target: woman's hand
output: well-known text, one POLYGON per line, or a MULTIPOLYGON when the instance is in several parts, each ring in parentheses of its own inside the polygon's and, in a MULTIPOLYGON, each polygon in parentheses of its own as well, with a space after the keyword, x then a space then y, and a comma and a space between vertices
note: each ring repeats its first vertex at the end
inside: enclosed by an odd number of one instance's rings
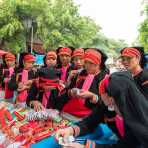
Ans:
POLYGON ((78 71, 76 70, 72 70, 69 75, 70 80, 71 79, 75 76, 77 75, 78 71))
POLYGON ((85 148, 85 145, 84 145, 77 143, 68 143, 70 144, 66 144, 68 145, 63 147, 64 148, 85 148))
POLYGON ((33 106, 34 110, 37 111, 41 111, 45 109, 43 105, 38 101, 31 101, 30 104, 30 106, 33 106))
POLYGON ((4 82, 6 83, 11 79, 8 78, 4 78, 4 82))
POLYGON ((33 82, 33 80, 29 80, 25 82, 26 87, 27 86, 31 86, 33 82))
POLYGON ((18 85, 18 89, 21 89, 23 87, 23 83, 21 82, 19 82, 18 85))
POLYGON ((78 96, 81 98, 93 98, 94 94, 92 92, 88 91, 81 90, 78 96))
POLYGON ((55 136, 55 137, 58 141, 59 137, 61 137, 66 138, 74 134, 73 129, 72 127, 67 127, 69 128, 61 129, 57 130, 55 136))
POLYGON ((23 91, 27 89, 26 85, 20 84, 18 87, 17 91, 19 92, 23 91))
POLYGON ((79 96, 77 95, 78 91, 77 93, 75 89, 76 89, 78 88, 74 88, 70 90, 70 96, 73 98, 77 98, 79 96))

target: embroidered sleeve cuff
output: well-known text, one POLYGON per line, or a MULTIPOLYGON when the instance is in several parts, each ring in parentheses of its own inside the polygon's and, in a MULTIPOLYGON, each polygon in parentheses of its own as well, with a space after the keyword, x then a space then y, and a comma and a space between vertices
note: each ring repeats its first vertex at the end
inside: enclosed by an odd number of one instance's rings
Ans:
POLYGON ((96 104, 97 103, 99 99, 98 95, 93 95, 93 96, 91 100, 91 104, 92 103, 96 104))
POLYGON ((95 142, 88 140, 86 142, 85 148, 95 148, 96 147, 95 142))
POLYGON ((73 133, 74 138, 75 137, 79 136, 80 132, 80 127, 76 125, 74 125, 73 127, 72 125, 73 133))

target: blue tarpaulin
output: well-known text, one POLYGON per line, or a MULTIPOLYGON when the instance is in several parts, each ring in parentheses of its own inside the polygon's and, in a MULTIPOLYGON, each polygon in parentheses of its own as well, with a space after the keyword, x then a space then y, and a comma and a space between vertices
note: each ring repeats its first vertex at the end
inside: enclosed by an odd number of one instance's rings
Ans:
MULTIPOLYGON (((118 139, 108 127, 107 125, 103 124, 99 124, 95 130, 95 131, 89 134, 79 137, 77 137, 77 139, 81 139, 81 144, 85 143, 87 139, 94 141, 99 144, 112 144, 116 143, 118 139)), ((31 148, 46 148, 44 147, 49 148, 61 148, 61 147, 58 143, 53 136, 47 138, 37 143, 33 144, 32 144, 31 148)))
POLYGON ((46 55, 41 54, 43 55, 38 54, 34 54, 36 58, 36 62, 35 63, 39 65, 43 65, 44 64, 43 59, 45 56, 46 55))

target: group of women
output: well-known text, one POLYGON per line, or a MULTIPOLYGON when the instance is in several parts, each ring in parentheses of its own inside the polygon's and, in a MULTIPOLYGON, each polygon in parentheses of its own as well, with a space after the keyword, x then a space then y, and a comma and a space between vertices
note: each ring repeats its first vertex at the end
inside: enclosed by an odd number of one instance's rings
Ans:
MULTIPOLYGON (((79 143, 76 141, 67 145, 70 148, 109 148, 107 147, 123 148, 127 147, 146 148, 148 147, 148 119, 147 115, 148 109, 148 70, 144 68, 145 61, 143 49, 139 47, 127 47, 121 50, 119 59, 127 71, 111 73, 109 73, 109 69, 106 68, 105 63, 107 57, 101 50, 93 48, 81 49, 83 48, 74 49, 67 47, 60 47, 57 51, 51 50, 47 53, 44 59, 45 65, 38 69, 34 68, 33 64, 36 58, 32 55, 27 53, 22 56, 21 60, 23 64, 18 67, 15 66, 15 56, 10 53, 4 53, 2 56, 5 63, 1 67, 1 88, 5 90, 5 101, 15 101, 16 105, 26 106, 27 105, 37 111, 42 110, 45 108, 52 108, 57 109, 62 112, 65 112, 74 116, 81 118, 82 120, 73 124, 73 125, 64 129, 60 129, 56 132, 55 137, 57 140, 61 137, 66 138, 72 135, 76 137, 87 135, 96 131, 98 125, 105 123, 119 139, 112 143, 95 143, 95 140, 91 141, 85 139, 83 143, 79 143), (16 99, 14 99, 14 92, 16 92, 16 99)), ((52 147, 49 143, 43 147, 52 147)), ((59 147, 59 145, 53 145, 53 147, 59 147)), ((99 135, 96 139, 100 139, 99 135)))

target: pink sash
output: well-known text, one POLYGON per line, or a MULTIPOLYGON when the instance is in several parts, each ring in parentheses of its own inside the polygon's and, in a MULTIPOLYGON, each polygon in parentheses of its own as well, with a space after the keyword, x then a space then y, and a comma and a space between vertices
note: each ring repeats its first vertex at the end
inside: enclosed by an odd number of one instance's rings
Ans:
POLYGON ((11 78, 11 76, 12 76, 14 72, 14 68, 10 67, 9 70, 9 78, 11 78))
POLYGON ((11 76, 12 76, 14 72, 14 68, 10 67, 9 70, 9 74, 8 79, 9 80, 5 81, 5 99, 11 99, 13 97, 14 93, 14 91, 9 90, 8 87, 8 82, 11 78, 11 76))
POLYGON ((47 108, 48 101, 51 93, 51 91, 47 91, 49 92, 44 92, 42 101, 42 105, 46 108, 47 108))
POLYGON ((124 121, 123 117, 122 117, 118 115, 116 115, 115 120, 116 126, 122 138, 123 136, 124 138, 125 133, 124 126, 124 121))
MULTIPOLYGON (((27 98, 27 94, 28 96, 27 91, 28 90, 23 90, 25 91, 20 92, 17 97, 17 101, 20 102, 25 102, 27 98)), ((22 73, 22 82, 25 83, 28 79, 28 70, 23 70, 22 73)))
POLYGON ((67 73, 67 69, 68 69, 70 65, 69 65, 65 67, 62 66, 61 70, 62 74, 61 77, 61 79, 64 83, 66 80, 67 73))
POLYGON ((94 75, 89 74, 86 78, 83 84, 82 89, 86 91, 88 91, 94 79, 94 75))
MULTIPOLYGON (((71 98, 69 102, 66 104, 65 105, 62 111, 65 112, 66 112, 75 116, 80 117, 84 117, 90 114, 92 110, 85 106, 85 99, 79 98, 81 99, 77 98, 71 98)), ((94 75, 88 75, 85 80, 82 87, 83 90, 88 91, 94 79, 94 75)))

